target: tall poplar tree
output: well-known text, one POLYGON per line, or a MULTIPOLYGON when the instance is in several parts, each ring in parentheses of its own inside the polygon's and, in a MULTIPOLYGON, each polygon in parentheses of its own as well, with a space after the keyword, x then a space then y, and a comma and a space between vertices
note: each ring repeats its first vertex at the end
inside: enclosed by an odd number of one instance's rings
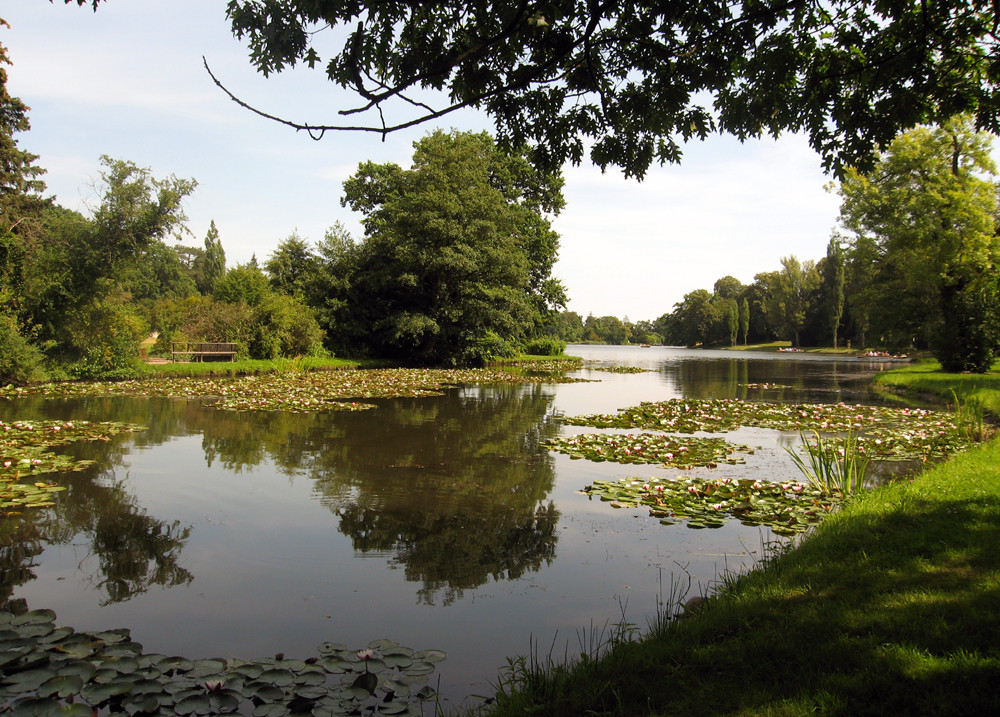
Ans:
POLYGON ((202 259, 202 270, 199 276, 199 290, 206 295, 211 294, 215 281, 225 274, 225 253, 215 223, 212 219, 204 241, 205 250, 202 259))
POLYGON ((743 345, 747 346, 750 320, 750 309, 748 299, 744 296, 739 306, 739 317, 740 331, 743 337, 743 345))
POLYGON ((824 264, 823 279, 825 289, 826 313, 832 336, 834 349, 838 348, 838 331, 843 314, 845 277, 844 261, 840 241, 834 237, 828 242, 826 260, 824 264))

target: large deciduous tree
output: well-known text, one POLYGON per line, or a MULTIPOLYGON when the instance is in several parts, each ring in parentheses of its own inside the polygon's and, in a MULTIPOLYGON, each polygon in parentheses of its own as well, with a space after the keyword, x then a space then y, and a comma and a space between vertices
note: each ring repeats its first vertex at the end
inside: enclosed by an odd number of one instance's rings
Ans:
POLYGON ((758 0, 734 3, 727 0, 668 0, 664 2, 511 2, 308 0, 231 0, 226 8, 235 35, 249 42, 251 63, 266 76, 301 63, 323 70, 332 82, 356 95, 336 122, 297 123, 267 114, 272 119, 315 132, 345 129, 385 133, 435 120, 463 107, 480 108, 493 118, 501 145, 513 147, 531 144, 541 166, 560 167, 567 159, 579 163, 588 147, 591 159, 602 168, 613 164, 640 178, 651 163, 678 161, 681 141, 717 130, 745 138, 790 131, 804 132, 828 169, 870 165, 873 147, 886 147, 898 130, 972 111, 981 127, 997 130, 1000 120, 997 26, 1000 14, 997 3, 960 0, 927 2, 859 0, 758 0))
POLYGON ((539 328, 548 313, 564 301, 561 285, 550 277, 559 241, 546 216, 562 208, 561 175, 535 171, 522 155, 503 155, 488 134, 437 131, 416 142, 412 168, 405 170, 396 165, 365 163, 345 183, 345 204, 362 213, 366 235, 357 252, 351 289, 351 315, 365 331, 359 337, 372 353, 422 364, 475 363, 514 347, 539 328))
POLYGON ((891 311, 895 324, 910 328, 911 337, 928 341, 946 370, 982 372, 988 370, 999 343, 997 291, 1000 239, 996 233, 997 207, 996 169, 991 154, 992 136, 975 130, 970 117, 952 120, 939 127, 924 127, 907 132, 895 140, 869 175, 850 170, 841 184, 841 221, 855 236, 855 251, 871 253, 877 280, 869 286, 869 307, 891 311))
POLYGON ((782 270, 760 274, 756 277, 767 285, 768 297, 765 303, 765 312, 769 323, 779 334, 791 340, 794 346, 801 346, 800 336, 805 325, 812 293, 819 284, 819 276, 814 262, 810 260, 800 262, 794 255, 781 258, 782 270))

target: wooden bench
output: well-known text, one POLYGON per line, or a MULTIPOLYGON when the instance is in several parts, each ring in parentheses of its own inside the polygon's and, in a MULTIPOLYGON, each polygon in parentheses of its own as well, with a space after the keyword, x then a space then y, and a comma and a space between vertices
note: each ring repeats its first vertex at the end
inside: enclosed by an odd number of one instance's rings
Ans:
POLYGON ((171 342, 171 353, 172 361, 177 361, 177 356, 188 356, 197 363, 203 361, 205 357, 225 357, 234 362, 237 351, 236 343, 200 342, 171 342))

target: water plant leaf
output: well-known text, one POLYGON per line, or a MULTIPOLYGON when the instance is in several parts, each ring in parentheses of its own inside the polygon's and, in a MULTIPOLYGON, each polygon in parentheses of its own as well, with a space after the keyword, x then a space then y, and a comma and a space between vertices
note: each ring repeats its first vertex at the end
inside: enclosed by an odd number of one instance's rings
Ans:
POLYGON ((87 714, 122 713, 139 717, 151 714, 205 715, 234 713, 275 714, 417 714, 407 700, 418 699, 408 685, 425 680, 444 653, 438 650, 416 651, 389 640, 373 641, 366 650, 358 651, 336 643, 322 643, 328 657, 297 659, 224 660, 215 658, 198 660, 154 654, 145 655, 126 629, 87 633, 54 626, 55 612, 41 611, 16 617, 0 610, 0 636, 0 656, 5 660, 0 685, 0 711, 50 715, 74 712, 74 705, 87 704, 87 714))
POLYGON ((750 479, 716 479, 694 478, 670 480, 658 478, 625 478, 614 481, 596 481, 584 489, 584 493, 605 501, 610 494, 623 505, 630 507, 643 507, 662 524, 670 525, 683 520, 693 529, 722 527, 728 518, 734 518, 747 525, 766 526, 781 534, 800 533, 821 520, 836 504, 834 499, 808 484, 797 482, 769 482, 750 479))
POLYGON ((687 468, 696 467, 715 467, 720 462, 743 462, 742 459, 729 457, 735 453, 751 453, 754 449, 748 446, 731 444, 723 438, 713 437, 679 437, 662 434, 643 433, 637 434, 601 433, 572 435, 544 441, 540 444, 554 451, 598 462, 608 460, 626 464, 660 464, 665 467, 687 468))
POLYGON ((54 695, 61 697, 68 697, 79 692, 85 682, 79 675, 71 674, 62 674, 56 675, 48 680, 38 688, 38 694, 42 697, 48 697, 54 695))
POLYGON ((639 428, 669 433, 730 432, 741 426, 767 428, 784 431, 816 431, 826 434, 856 433, 860 450, 873 457, 918 458, 946 455, 968 448, 972 442, 963 430, 956 414, 924 409, 844 404, 797 404, 750 402, 733 399, 674 399, 660 402, 645 402, 612 414, 596 414, 564 418, 566 425, 624 429, 639 428))
POLYGON ((13 626, 46 624, 51 623, 56 619, 56 613, 48 609, 36 609, 24 613, 11 619, 9 623, 13 626))
POLYGON ((447 655, 444 651, 438 650, 423 650, 414 654, 414 658, 430 663, 440 662, 446 659, 447 655))
POLYGON ((571 362, 550 362, 544 365, 547 370, 526 370, 523 364, 518 369, 494 368, 470 369, 368 369, 333 371, 293 371, 277 374, 258 374, 233 378, 160 378, 113 382, 69 382, 0 387, 0 397, 16 397, 34 395, 57 397, 80 396, 159 396, 173 398, 211 398, 213 407, 224 410, 306 412, 340 410, 366 410, 375 408, 365 399, 440 395, 445 388, 463 385, 579 382, 584 380, 563 375, 578 366, 571 362))

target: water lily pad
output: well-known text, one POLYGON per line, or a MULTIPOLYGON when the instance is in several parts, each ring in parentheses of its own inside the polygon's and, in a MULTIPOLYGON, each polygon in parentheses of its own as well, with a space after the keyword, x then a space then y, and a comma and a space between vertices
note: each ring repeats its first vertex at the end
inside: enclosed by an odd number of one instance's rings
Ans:
POLYGON ((233 668, 233 671, 242 675, 251 680, 258 678, 260 674, 264 671, 263 667, 257 664, 247 662, 239 665, 233 668))
POLYGON ((53 678, 59 675, 54 669, 48 668, 37 668, 23 671, 4 676, 4 684, 10 689, 19 692, 31 692, 37 690, 44 683, 53 678))
POLYGON ((221 659, 200 659, 194 661, 192 665, 186 671, 189 678, 197 680, 210 676, 216 675, 226 669, 226 661, 221 659))
POLYGON ((244 686, 244 694, 248 697, 255 697, 266 702, 274 702, 282 700, 285 696, 285 692, 281 689, 273 684, 265 682, 254 682, 244 686))
POLYGON ((295 677, 291 671, 281 668, 272 668, 261 673, 257 679, 261 681, 273 684, 280 687, 288 686, 294 683, 295 677))
POLYGON ((56 696, 61 698, 65 698, 78 693, 82 688, 84 684, 84 680, 78 675, 74 674, 60 674, 48 680, 38 688, 38 692, 39 696, 44 697, 56 696))
POLYGON ((186 672, 192 668, 193 662, 186 658, 176 656, 165 658, 157 663, 157 668, 166 673, 171 670, 177 671, 186 672))
POLYGON ((440 662, 446 659, 447 655, 444 651, 430 649, 432 650, 423 650, 416 653, 414 657, 425 662, 434 663, 440 662))
POLYGON ((176 713, 180 715, 204 715, 211 714, 213 709, 210 695, 207 693, 203 693, 185 697, 174 704, 173 708, 176 713))
POLYGON ((427 675, 433 672, 435 668, 433 664, 429 662, 415 662, 403 670, 402 670, 404 674, 410 676, 427 675))
POLYGON ((47 609, 35 609, 14 617, 10 621, 11 626, 28 625, 36 625, 44 623, 52 623, 56 618, 56 614, 53 610, 47 609))
POLYGON ((335 653, 339 651, 345 651, 349 649, 347 645, 339 643, 329 642, 325 642, 320 644, 317 648, 318 653, 322 656, 327 656, 335 653))
POLYGON ((401 654, 391 654, 383 656, 383 661, 386 667, 391 669, 398 668, 404 668, 410 666, 414 661, 412 657, 401 654))

